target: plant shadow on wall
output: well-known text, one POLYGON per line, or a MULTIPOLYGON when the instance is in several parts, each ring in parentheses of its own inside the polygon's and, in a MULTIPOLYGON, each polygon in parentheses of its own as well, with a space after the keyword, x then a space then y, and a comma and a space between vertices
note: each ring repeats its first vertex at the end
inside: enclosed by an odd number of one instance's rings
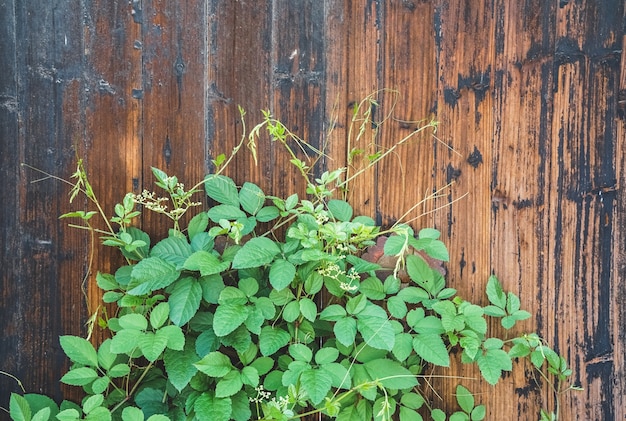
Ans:
MULTIPOLYGON (((104 245, 118 248, 127 261, 113 273, 97 273, 97 285, 104 291, 103 302, 114 305, 116 314, 93 314, 90 330, 98 326, 109 330, 112 337, 96 347, 82 337, 62 336, 59 343, 73 364, 60 382, 85 389, 81 405, 65 401, 58 405, 41 394, 12 394, 8 411, 13 420, 120 420, 129 421, 194 420, 289 420, 316 414, 341 421, 384 420, 484 420, 485 405, 477 405, 467 386, 471 379, 460 377, 456 395, 459 411, 448 415, 423 396, 433 366, 449 367, 451 355, 460 349, 462 363, 477 364, 485 381, 496 386, 503 372, 512 370, 514 360, 527 357, 556 397, 557 405, 538 414, 543 421, 558 419, 558 395, 573 387, 564 385, 571 373, 565 360, 533 333, 507 339, 489 336, 487 317, 499 318, 506 331, 531 314, 520 309, 520 298, 504 291, 495 276, 490 277, 485 291, 490 305, 483 307, 464 300, 446 281, 444 266, 449 254, 436 229, 424 228, 415 233, 407 220, 384 229, 368 216, 355 216, 346 196, 353 180, 420 133, 436 130, 436 122, 428 122, 387 150, 365 142, 367 130, 375 130, 370 111, 375 103, 375 93, 354 107, 349 131, 349 166, 312 177, 310 169, 323 153, 318 150, 310 163, 299 159, 294 148, 312 149, 267 112, 262 122, 244 134, 232 153, 214 158, 215 172, 188 190, 176 177, 152 168, 160 193, 127 194, 114 208, 114 217, 108 218, 96 196, 81 162, 73 177, 71 199, 83 194, 94 204, 96 211, 77 211, 62 215, 83 221, 77 226, 103 238, 104 245), (285 146, 306 185, 306 196, 273 197, 249 181, 240 186, 222 172, 245 144, 256 158, 256 145, 265 129, 272 140, 285 146), (153 238, 131 224, 141 211, 159 212, 172 227, 165 238, 153 238), (215 205, 205 211, 199 210, 184 227, 181 217, 201 205, 192 198, 203 191, 215 205), (107 228, 100 232, 89 223, 94 216, 103 217, 107 228), (364 164, 356 168, 358 156, 364 164)), ((447 186, 423 200, 436 198, 447 186)))

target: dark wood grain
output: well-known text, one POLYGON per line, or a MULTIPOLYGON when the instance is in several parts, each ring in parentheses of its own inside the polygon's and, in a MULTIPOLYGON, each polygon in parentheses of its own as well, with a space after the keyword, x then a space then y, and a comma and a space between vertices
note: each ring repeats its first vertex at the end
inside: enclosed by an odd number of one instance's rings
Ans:
MULTIPOLYGON (((17 375, 29 391, 76 398, 79 394, 70 388, 60 389, 57 381, 68 366, 57 340, 62 333, 85 334, 84 320, 102 304, 94 279, 96 271, 111 271, 121 262, 109 251, 97 251, 89 268, 90 239, 81 231, 68 229, 56 216, 68 210, 90 206, 84 201, 67 204, 68 186, 49 180, 28 184, 39 175, 20 167, 21 161, 64 178, 73 172, 76 155, 84 158, 95 189, 108 213, 126 192, 152 187, 151 166, 162 167, 189 186, 214 169, 211 160, 220 153, 228 155, 243 133, 237 106, 245 108, 248 128, 261 121, 260 109, 267 109, 312 146, 327 151, 312 173, 345 166, 350 149, 386 150, 417 127, 416 121, 433 116, 440 123, 435 138, 427 134, 398 149, 392 158, 362 175, 348 193, 356 211, 389 226, 433 189, 454 181, 451 191, 407 216, 443 208, 413 223, 415 228, 433 225, 441 229, 452 256, 447 268, 451 282, 463 297, 484 303, 485 281, 494 272, 506 288, 521 295, 522 305, 534 315, 519 330, 537 329, 544 340, 567 357, 583 390, 562 396, 561 420, 625 418, 626 260, 626 201, 622 193, 625 177, 626 100, 625 7, 619 0, 542 2, 476 1, 470 3, 408 0, 374 1, 307 0, 221 1, 214 0, 168 1, 16 2, 0 1, 0 147, 2 254, 0 369, 17 375), (351 112, 361 99, 376 91, 377 105, 370 108, 375 123, 391 113, 395 117, 360 140, 348 139, 351 112)), ((520 365, 495 389, 477 380, 462 381, 488 408, 488 420, 515 413, 511 419, 537 420, 540 407, 554 403, 554 395, 526 380, 532 367, 520 365)), ((260 140, 258 166, 244 150, 226 171, 239 184, 250 179, 272 194, 285 195, 304 189, 282 146, 266 137, 260 140)), ((431 383, 448 403, 459 379, 432 379, 431 383)), ((7 406, 8 392, 18 390, 14 381, 0 375, 0 406, 7 406)), ((150 232, 163 232, 164 224, 148 216, 139 223, 150 232)), ((455 364, 451 374, 478 377, 477 372, 455 364)), ((436 405, 455 410, 427 391, 436 405)), ((358 157, 351 172, 364 162, 358 157)))

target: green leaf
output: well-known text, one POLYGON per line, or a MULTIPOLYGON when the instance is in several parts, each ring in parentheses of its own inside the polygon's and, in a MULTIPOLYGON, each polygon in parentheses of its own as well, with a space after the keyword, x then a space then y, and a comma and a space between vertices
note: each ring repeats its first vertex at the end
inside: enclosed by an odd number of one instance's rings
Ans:
POLYGON ((447 248, 444 243, 438 240, 426 239, 420 239, 416 242, 420 245, 416 248, 419 250, 422 250, 431 258, 445 262, 449 262, 449 253, 447 248))
POLYGON ((413 337, 413 348, 418 355, 426 361, 439 366, 449 367, 450 363, 448 351, 442 339, 438 334, 428 333, 421 333, 413 337))
POLYGON ((507 302, 506 309, 509 314, 513 314, 519 310, 521 305, 520 300, 516 295, 511 292, 510 291, 507 295, 507 302))
POLYGON ((248 303, 248 298, 244 291, 234 287, 229 286, 222 289, 219 295, 217 303, 221 305, 243 305, 248 303))
POLYGON ((192 253, 192 249, 185 237, 179 236, 170 236, 160 241, 151 249, 150 254, 151 257, 158 257, 180 269, 185 262, 185 261, 192 253))
POLYGON ((296 274, 296 270, 295 266, 291 263, 283 259, 279 259, 272 263, 269 273, 269 279, 272 287, 279 291, 289 286, 293 280, 296 274))
POLYGON ((446 419, 446 414, 440 409, 436 408, 436 409, 431 410, 431 416, 433 420, 434 421, 445 421, 446 419))
POLYGON ((340 305, 336 304, 332 304, 332 305, 325 307, 320 314, 320 319, 330 321, 338 321, 344 319, 347 314, 345 308, 340 305))
POLYGON ((108 376, 103 376, 105 377, 99 377, 92 383, 90 387, 92 392, 95 393, 101 393, 105 392, 109 385, 111 380, 108 376))
POLYGON ((277 218, 281 214, 278 208, 274 206, 267 206, 262 208, 257 212, 256 217, 258 221, 263 223, 271 221, 277 218))
POLYGON ((42 413, 42 410, 49 409, 49 418, 44 416, 43 420, 46 421, 50 418, 54 420, 59 411, 58 405, 49 397, 41 394, 30 393, 23 396, 27 401, 32 413, 34 413, 33 420, 34 420, 38 413, 42 413))
POLYGON ((243 384, 240 373, 236 370, 233 370, 228 373, 222 378, 218 381, 215 390, 215 396, 219 398, 229 397, 235 394, 241 390, 243 386, 243 384))
POLYGON ((163 352, 167 346, 167 337, 152 332, 145 332, 137 338, 137 344, 139 348, 142 352, 146 359, 152 362, 156 361, 160 356, 163 352))
MULTIPOLYGON (((363 294, 359 294, 359 295, 349 298, 345 306, 347 312, 351 315, 356 315, 362 312, 368 304, 367 297, 363 294)), ((386 319, 386 314, 385 317, 386 319)))
POLYGON ((202 297, 202 289, 198 281, 191 277, 187 277, 177 281, 172 290, 168 301, 170 309, 170 319, 176 326, 183 326, 195 315, 199 308, 202 297))
POLYGON ((213 327, 216 335, 219 337, 225 336, 232 332, 242 324, 245 322, 248 317, 248 309, 245 305, 222 304, 216 308, 214 316, 214 323, 213 327))
POLYGON ((502 317, 506 316, 506 311, 502 308, 493 305, 489 305, 483 308, 484 312, 484 314, 489 316, 496 317, 502 317))
POLYGON ((251 410, 250 405, 249 397, 245 391, 241 391, 234 395, 230 397, 232 404, 232 412, 231 417, 236 421, 248 421, 253 419, 251 410))
POLYGON ((146 330, 148 326, 148 322, 146 318, 141 314, 135 313, 131 313, 121 316, 119 319, 119 324, 123 329, 140 330, 146 330))
POLYGON ((107 373, 108 376, 112 378, 117 378, 122 377, 130 373, 130 367, 125 363, 121 363, 113 366, 107 373))
POLYGON ((205 179, 205 190, 210 198, 220 203, 239 207, 239 201, 237 187, 233 180, 228 177, 220 175, 212 175, 207 176, 205 179))
POLYGON ((133 287, 126 293, 132 295, 143 295, 168 286, 174 282, 178 277, 180 273, 175 266, 158 257, 148 257, 137 263, 133 268, 131 274, 131 284, 128 285, 133 287))
POLYGON ((330 347, 324 347, 317 351, 315 355, 315 360, 316 364, 321 365, 332 363, 336 361, 339 356, 339 352, 336 348, 330 347))
POLYGON ((380 358, 365 363, 364 366, 371 379, 379 381, 384 387, 392 389, 409 389, 417 386, 418 382, 415 375, 406 368, 402 366, 399 362, 384 358, 380 358))
POLYGON ((456 390, 456 398, 458 403, 462 410, 469 414, 471 413, 474 407, 475 403, 473 394, 466 388, 461 385, 457 385, 456 390))
POLYGON ((362 281, 359 287, 359 291, 364 295, 371 300, 382 300, 386 296, 382 282, 376 277, 370 277, 362 281))
POLYGON ((347 222, 351 220, 353 215, 353 210, 349 203, 343 200, 331 199, 327 204, 328 209, 333 217, 338 220, 343 222, 347 222))
POLYGON ((395 334, 386 317, 385 318, 360 314, 357 317, 357 329, 363 337, 363 340, 370 346, 377 349, 391 351, 393 348, 395 340, 395 334))
POLYGON ((472 421, 481 421, 485 418, 486 414, 486 409, 485 405, 477 405, 472 411, 470 417, 472 421))
POLYGON ((153 308, 150 313, 150 324, 152 328, 157 329, 161 327, 168 319, 170 311, 170 305, 166 302, 162 302, 153 308))
POLYGON ((357 323, 355 319, 351 317, 343 317, 337 321, 333 327, 333 331, 337 340, 340 343, 345 346, 349 346, 353 344, 355 340, 357 331, 357 323))
POLYGON ((83 410, 86 414, 90 414, 91 413, 97 408, 101 407, 104 401, 104 396, 101 394, 94 394, 96 395, 89 396, 83 403, 83 410))
POLYGON ((47 421, 50 419, 51 415, 51 408, 47 407, 45 407, 36 412, 33 416, 31 420, 32 421, 47 421))
POLYGON ((299 300, 299 306, 300 312, 304 317, 304 318, 312 322, 316 321, 317 315, 317 305, 309 298, 305 297, 299 300))
POLYGON ((184 348, 185 340, 185 335, 180 327, 173 325, 169 325, 161 328, 156 332, 156 334, 166 338, 167 342, 167 347, 171 349, 177 350, 181 350, 184 348))
POLYGON ((394 346, 392 350, 393 355, 398 361, 402 362, 406 360, 409 356, 413 350, 413 338, 411 334, 407 333, 400 333, 396 335, 394 346))
POLYGON ((222 377, 229 373, 233 368, 232 364, 228 356, 225 355, 217 351, 208 354, 193 365, 201 372, 211 377, 222 377))
POLYGON ((432 269, 424 259, 416 255, 409 255, 406 259, 406 269, 408 274, 411 279, 427 291, 433 294, 434 274, 432 269))
POLYGON ((295 321, 300 315, 300 307, 298 301, 291 301, 293 302, 289 302, 284 308, 283 311, 282 316, 285 321, 290 323, 295 321))
POLYGON ((358 400, 355 404, 348 406, 343 407, 337 417, 336 421, 359 421, 368 420, 372 419, 372 412, 371 403, 365 400, 358 400))
POLYGON ((248 216, 237 206, 224 204, 212 207, 207 213, 210 220, 218 224, 220 220, 234 221, 240 219, 244 219, 248 216))
POLYGON ((187 229, 190 240, 193 240, 194 237, 201 232, 205 232, 208 226, 208 216, 206 212, 201 212, 193 217, 190 221, 187 229))
POLYGON ((61 346, 67 356, 74 362, 93 367, 98 367, 98 356, 92 344, 84 338, 69 335, 67 336, 60 336, 60 342, 61 346))
POLYGON ((506 295, 503 291, 500 283, 497 278, 493 274, 489 278, 486 288, 486 292, 489 300, 492 304, 504 310, 506 306, 506 295))
POLYGON ((274 354, 289 343, 291 336, 288 332, 282 329, 269 326, 264 326, 259 337, 259 347, 260 351, 263 356, 269 356, 274 354))
POLYGON ((197 419, 216 421, 226 421, 230 420, 232 412, 232 402, 229 397, 219 398, 215 396, 213 392, 203 392, 195 401, 193 405, 197 419))
POLYGON ((390 296, 387 302, 387 307, 390 314, 394 317, 398 319, 404 319, 408 311, 407 307, 404 300, 397 296, 390 296))
POLYGON ((239 200, 243 209, 250 214, 254 215, 262 208, 266 198, 264 193, 258 186, 254 184, 249 182, 245 182, 241 188, 239 192, 239 200))
POLYGON ((96 276, 97 285, 103 290, 108 291, 112 290, 119 289, 119 285, 114 276, 110 274, 98 272, 96 276))
POLYGON ((257 369, 251 366, 247 366, 242 368, 241 373, 241 379, 244 384, 254 387, 256 387, 259 385, 260 377, 257 369))
POLYGON ((400 290, 396 296, 401 299, 407 303, 414 304, 418 304, 424 301, 429 299, 429 295, 427 291, 419 287, 414 287, 410 286, 400 290))
POLYGON ((255 368, 260 376, 263 376, 270 372, 274 365, 274 360, 269 357, 259 357, 254 360, 250 365, 250 366, 255 368))
POLYGON ((247 241, 237 253, 234 258, 232 266, 235 269, 241 269, 259 267, 269 263, 273 260, 276 255, 280 253, 280 250, 276 243, 269 239, 264 237, 257 237, 247 241))
POLYGON ((399 421, 423 421, 423 419, 421 415, 417 412, 402 405, 399 409, 399 421))
POLYGON ((139 330, 129 329, 124 329, 115 333, 111 340, 110 349, 112 353, 119 354, 129 353, 137 347, 137 339, 143 332, 139 330))
POLYGON ((238 289, 244 293, 248 298, 255 296, 259 290, 259 282, 254 278, 250 277, 248 278, 244 278, 239 280, 238 285, 238 289))
POLYGON ((193 341, 188 340, 182 352, 170 349, 166 349, 163 358, 168 379, 171 384, 180 392, 188 385, 193 376, 197 373, 198 369, 194 365, 198 360, 199 357, 195 351, 195 346, 193 341))
POLYGON ((439 233, 441 232, 436 229, 432 228, 424 228, 419 231, 418 238, 422 239, 426 239, 426 238, 430 239, 437 240, 439 239, 441 234, 439 233))
POLYGON ((308 369, 301 372, 300 379, 302 386, 307 393, 313 404, 316 405, 321 402, 331 389, 333 380, 330 374, 323 370, 317 369, 308 369))
POLYGON ((73 408, 68 408, 61 411, 60 411, 56 418, 60 421, 75 421, 80 419, 80 413, 77 409, 73 408))
POLYGON ((22 396, 15 393, 11 393, 10 397, 9 408, 9 412, 10 416, 13 421, 31 421, 32 415, 30 407, 26 399, 22 396))
POLYGON ((404 248, 408 240, 406 236, 400 235, 393 235, 388 237, 384 244, 384 254, 388 256, 396 256, 400 254, 404 248))
POLYGON ((470 421, 469 419, 469 415, 463 412, 457 411, 450 416, 449 421, 470 421))
POLYGON ((61 378, 61 382, 69 385, 78 386, 83 386, 89 384, 99 377, 95 370, 91 368, 87 367, 79 367, 69 371, 61 378))
POLYGON ((333 380, 332 382, 332 386, 338 388, 349 389, 352 387, 352 383, 350 374, 346 367, 344 367, 341 363, 335 362, 327 363, 320 367, 320 368, 324 370, 329 374, 330 374, 333 380))
POLYGON ((401 402, 400 400, 401 405, 405 406, 411 409, 416 410, 422 407, 425 402, 424 398, 420 395, 416 393, 412 392, 402 393, 401 402))
POLYGON ((230 266, 230 262, 226 261, 224 262, 220 261, 218 257, 207 251, 203 250, 200 250, 195 252, 186 259, 183 265, 184 269, 195 271, 200 271, 201 276, 207 276, 217 274, 227 270, 230 266))
POLYGON ((122 420, 125 421, 144 421, 144 415, 140 408, 134 407, 132 407, 128 406, 123 409, 122 414, 122 420))
POLYGON ((509 371, 512 370, 512 363, 511 359, 506 352, 500 349, 489 349, 483 354, 479 354, 477 361, 480 371, 483 377, 489 384, 494 385, 499 381, 503 370, 509 371))

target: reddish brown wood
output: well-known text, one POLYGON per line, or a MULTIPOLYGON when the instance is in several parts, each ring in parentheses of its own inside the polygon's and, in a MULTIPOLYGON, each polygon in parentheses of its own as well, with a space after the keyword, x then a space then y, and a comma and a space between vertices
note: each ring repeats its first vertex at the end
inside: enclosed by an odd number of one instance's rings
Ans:
MULTIPOLYGON (((108 251, 98 251, 89 270, 89 238, 55 218, 63 211, 89 206, 84 200, 67 205, 67 186, 49 181, 26 184, 38 175, 19 168, 22 161, 59 176, 70 176, 76 154, 84 158, 95 189, 107 212, 128 192, 152 187, 151 165, 175 174, 188 186, 214 170, 210 160, 222 152, 228 155, 244 133, 237 105, 245 108, 247 129, 261 121, 260 109, 268 109, 310 144, 327 152, 311 174, 345 166, 350 149, 385 150, 416 128, 415 121, 434 116, 440 124, 435 137, 422 135, 354 182, 348 196, 357 210, 388 226, 429 192, 455 181, 449 193, 418 210, 442 209, 413 223, 415 229, 432 224, 441 229, 450 251, 449 278, 463 297, 485 303, 484 288, 489 274, 496 273, 506 288, 517 293, 533 316, 518 331, 534 330, 567 357, 584 391, 562 395, 561 419, 624 419, 626 310, 625 201, 623 197, 626 125, 626 66, 623 1, 507 2, 383 1, 296 0, 219 2, 215 0, 103 2, 9 2, 0 3, 0 56, 7 69, 0 76, 0 110, 2 258, 0 369, 19 375, 29 391, 51 393, 60 399, 57 381, 67 365, 56 339, 61 333, 85 334, 84 319, 101 304, 94 273, 113 270, 121 262, 108 251), (370 127, 359 143, 348 138, 352 108, 367 95, 383 89, 397 89, 399 96, 381 90, 372 114, 376 123, 393 111, 393 117, 375 131, 370 127), (87 304, 79 287, 86 275, 87 304)), ((476 380, 463 381, 489 409, 487 420, 515 413, 512 419, 537 420, 540 407, 554 404, 554 395, 526 380, 532 367, 520 366, 495 389, 476 380)), ((268 193, 286 195, 304 189, 283 147, 264 136, 260 141, 258 166, 244 149, 226 171, 237 182, 254 181, 268 193)), ((454 411, 451 400, 457 380, 429 379, 445 402, 431 394, 435 404, 454 411)), ((6 392, 16 390, 15 383, 0 376, 0 405, 6 406, 6 392)), ((163 232, 164 224, 148 216, 140 223, 151 232, 163 232)), ((451 374, 478 377, 477 371, 455 365, 451 374)), ((364 162, 358 158, 351 173, 364 162)))

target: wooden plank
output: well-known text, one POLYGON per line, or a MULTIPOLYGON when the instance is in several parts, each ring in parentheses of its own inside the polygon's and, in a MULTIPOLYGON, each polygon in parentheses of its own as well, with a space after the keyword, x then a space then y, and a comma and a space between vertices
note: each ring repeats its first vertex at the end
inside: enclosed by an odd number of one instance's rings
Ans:
MULTIPOLYGON (((492 241, 491 252, 493 269, 507 289, 519 295, 524 308, 529 310, 534 317, 520 325, 515 334, 538 329, 543 333, 544 322, 535 298, 544 293, 544 279, 547 262, 546 235, 549 231, 550 212, 546 197, 546 185, 551 177, 546 174, 553 158, 549 151, 552 113, 554 30, 545 17, 554 16, 556 5, 552 3, 538 2, 528 7, 501 1, 495 10, 496 28, 496 63, 494 86, 496 92, 494 140, 494 158, 492 180, 492 241), (538 13, 526 13, 531 9, 538 13)), ((515 396, 514 400, 491 399, 487 402, 491 415, 513 411, 526 419, 536 419, 541 407, 552 405, 554 396, 545 388, 539 387, 527 376, 533 372, 530 364, 517 365, 514 372, 499 387, 498 396, 515 396)))
MULTIPOLYGON (((624 195, 624 186, 626 186, 626 73, 626 54, 624 50, 626 46, 626 33, 623 33, 621 43, 621 63, 619 69, 620 79, 617 94, 613 96, 614 103, 608 105, 616 112, 616 173, 617 177, 616 206, 614 241, 615 245, 612 270, 615 282, 613 286, 614 293, 611 305, 612 333, 614 340, 614 396, 613 407, 615 419, 626 419, 626 413, 626 263, 626 248, 622 245, 626 244, 626 199, 624 195)), ((623 8, 623 16, 626 20, 626 8, 623 8)))
MULTIPOLYGON (((63 353, 58 344, 58 337, 68 326, 70 307, 81 300, 80 288, 73 290, 73 280, 64 276, 63 262, 72 258, 62 227, 57 218, 66 208, 58 198, 65 199, 66 187, 50 180, 28 185, 28 180, 40 178, 40 174, 18 168, 22 162, 53 174, 66 175, 74 156, 60 114, 68 81, 80 65, 79 57, 63 30, 72 28, 71 21, 80 22, 80 12, 60 3, 57 7, 10 2, 4 2, 1 8, 3 61, 8 66, 0 84, 2 131, 2 169, 7 172, 3 190, 3 205, 2 210, 5 235, 3 245, 9 254, 2 256, 3 278, 2 285, 3 341, 1 350, 3 369, 18 377, 29 392, 47 393, 57 400, 63 397, 57 381, 66 367, 63 353), (42 38, 33 39, 32 33, 42 38), (16 47, 28 44, 28 48, 16 47)), ((0 389, 17 391, 15 382, 3 376, 0 389)), ((74 317, 82 310, 74 308, 74 317)), ((2 397, 3 407, 8 395, 2 397)))
POLYGON ((382 40, 383 51, 380 66, 380 86, 386 90, 382 97, 379 119, 388 119, 381 124, 379 140, 381 153, 387 151, 404 138, 410 137, 408 141, 377 166, 377 179, 380 184, 377 199, 377 206, 384 225, 391 225, 403 216, 403 221, 413 221, 411 225, 415 227, 433 226, 434 220, 431 213, 426 219, 419 219, 420 215, 427 214, 435 208, 435 201, 426 198, 444 185, 435 185, 435 150, 432 146, 438 142, 432 135, 436 130, 430 129, 419 135, 411 134, 431 121, 436 100, 436 68, 433 61, 435 54, 435 40, 431 24, 423 24, 423 16, 433 16, 433 5, 428 3, 402 2, 385 2, 385 27, 394 29, 383 31, 382 40), (421 201, 422 205, 407 213, 413 207, 421 201))
MULTIPOLYGON (((275 116, 309 146, 299 145, 294 141, 287 142, 287 146, 292 150, 296 157, 312 167, 314 162, 323 163, 311 169, 310 174, 311 181, 323 171, 324 159, 317 159, 325 147, 324 116, 325 94, 322 88, 325 81, 325 63, 324 54, 326 45, 323 41, 325 2, 310 0, 280 0, 273 3, 271 59, 272 79, 271 94, 271 108, 275 116)), ((274 141, 271 145, 259 145, 265 154, 266 169, 272 173, 272 193, 280 197, 286 197, 296 192, 301 196, 305 194, 306 181, 299 171, 290 161, 292 157, 285 147, 274 141)))
POLYGON ((615 419, 615 387, 607 381, 623 363, 623 355, 615 355, 612 340, 612 324, 616 322, 611 315, 610 305, 617 280, 612 269, 612 255, 621 248, 612 241, 615 229, 614 222, 617 209, 616 138, 615 109, 606 106, 614 102, 619 83, 622 15, 615 13, 620 4, 584 2, 578 5, 568 4, 558 10, 556 23, 554 117, 552 124, 552 155, 551 184, 546 186, 546 198, 554 224, 551 228, 552 236, 548 243, 548 261, 559 262, 546 264, 544 291, 538 302, 555 302, 555 307, 541 306, 538 311, 545 316, 545 337, 570 360, 584 391, 580 394, 569 394, 564 397, 562 415, 566 420, 582 416, 588 419, 615 419), (580 406, 580 401, 586 401, 588 405, 580 406))
MULTIPOLYGON (((222 2, 214 0, 208 3, 209 10, 208 93, 208 124, 207 137, 209 156, 214 157, 222 153, 229 155, 242 136, 242 126, 237 106, 243 107, 247 114, 245 118, 248 131, 254 124, 261 121, 259 110, 266 109, 271 105, 270 95, 271 61, 270 57, 272 13, 271 2, 267 1, 245 2, 222 2)), ((244 148, 224 173, 230 176, 240 185, 247 181, 255 181, 266 192, 271 191, 271 163, 268 143, 263 143, 259 149, 259 162, 256 166, 251 155, 244 148)))
MULTIPOLYGON (((345 28, 347 40, 344 51, 346 70, 346 79, 341 81, 347 88, 347 95, 343 104, 346 113, 344 126, 348 131, 343 139, 344 147, 337 148, 333 155, 337 160, 342 159, 348 164, 348 177, 352 176, 367 163, 366 155, 376 153, 379 136, 370 121, 377 121, 382 114, 378 107, 363 103, 351 131, 350 124, 354 111, 367 96, 372 95, 374 100, 381 101, 381 96, 376 92, 380 89, 381 39, 381 29, 384 24, 383 7, 380 2, 347 2, 344 10, 345 16, 345 28), (351 162, 346 158, 356 148, 365 152, 351 162), (357 136, 363 122, 365 131, 361 137, 357 136), (371 117, 366 117, 364 113, 369 113, 371 117)), ((354 207, 355 213, 374 217, 379 223, 383 220, 378 208, 379 189, 376 169, 371 169, 358 177, 349 188, 347 198, 354 207)))
MULTIPOLYGON (((115 203, 120 203, 126 193, 132 191, 139 193, 142 164, 141 154, 142 134, 140 125, 142 112, 141 95, 141 53, 142 45, 141 34, 142 12, 139 2, 124 3, 97 1, 89 4, 86 8, 84 30, 85 92, 80 105, 85 113, 85 133, 75 133, 74 141, 79 156, 84 157, 84 162, 94 190, 106 213, 111 217, 115 203)), ((100 246, 100 242, 96 239, 92 267, 86 267, 88 278, 86 282, 89 301, 87 311, 89 315, 102 308, 101 291, 97 286, 95 279, 97 272, 111 273, 124 263, 118 250, 100 246)), ((95 329, 93 338, 95 342, 102 342, 107 331, 95 329)), ((72 109, 66 111, 68 120, 75 116, 72 109)), ((106 229, 104 222, 97 220, 97 228, 106 229)), ((77 233, 83 237, 86 233, 77 233)))
MULTIPOLYGON (((206 17, 204 0, 180 2, 161 1, 144 2, 142 29, 142 57, 143 67, 141 100, 143 104, 142 125, 143 138, 141 154, 143 163, 142 189, 155 190, 151 167, 156 167, 177 178, 189 188, 204 178, 206 171, 205 116, 206 92, 206 17)), ((163 216, 148 212, 143 215, 144 228, 150 233, 166 234, 171 225, 163 216)), ((205 195, 198 195, 197 201, 205 195)))
MULTIPOLYGON (((444 2, 435 2, 432 21, 435 43, 434 63, 437 82, 435 115, 440 124, 437 134, 443 143, 435 143, 435 182, 438 187, 455 180, 450 194, 436 205, 447 207, 434 215, 435 224, 442 230, 442 239, 451 251, 447 275, 450 283, 464 299, 481 303, 484 299, 484 288, 491 270, 492 206, 492 167, 495 160, 493 145, 495 120, 494 109, 496 94, 494 87, 496 49, 494 42, 484 42, 495 38, 494 2, 477 1, 470 4, 451 4, 444 2), (462 200, 453 202, 465 194, 462 200)), ((454 396, 459 379, 432 379, 431 383, 438 393, 431 396, 435 407, 441 407, 449 413, 455 411, 454 396)), ((478 401, 486 404, 492 415, 498 413, 489 397, 492 392, 483 381, 467 380, 464 385, 477 394, 478 401)), ((446 370, 445 375, 459 375, 471 379, 480 379, 480 374, 475 367, 460 364, 457 359, 453 359, 451 370, 446 370)))
MULTIPOLYGON (((18 352, 24 340, 22 333, 27 323, 22 314, 20 298, 27 292, 23 271, 20 267, 20 256, 22 252, 22 240, 18 231, 7 227, 19 227, 19 198, 24 190, 19 164, 20 156, 18 86, 18 70, 16 52, 16 28, 15 1, 0 3, 0 43, 3 47, 0 51, 0 60, 3 64, 4 71, 0 75, 0 148, 0 173, 5 181, 0 184, 0 218, 3 222, 3 227, 0 231, 0 242, 3 246, 0 255, 2 267, 0 290, 1 294, 0 318, 3 324, 3 339, 0 343, 0 355, 3 362, 2 370, 21 377, 25 374, 23 360, 31 357, 18 352)), ((18 384, 11 378, 0 375, 0 390, 7 392, 0 397, 0 406, 7 408, 9 392, 19 392, 18 384)))

